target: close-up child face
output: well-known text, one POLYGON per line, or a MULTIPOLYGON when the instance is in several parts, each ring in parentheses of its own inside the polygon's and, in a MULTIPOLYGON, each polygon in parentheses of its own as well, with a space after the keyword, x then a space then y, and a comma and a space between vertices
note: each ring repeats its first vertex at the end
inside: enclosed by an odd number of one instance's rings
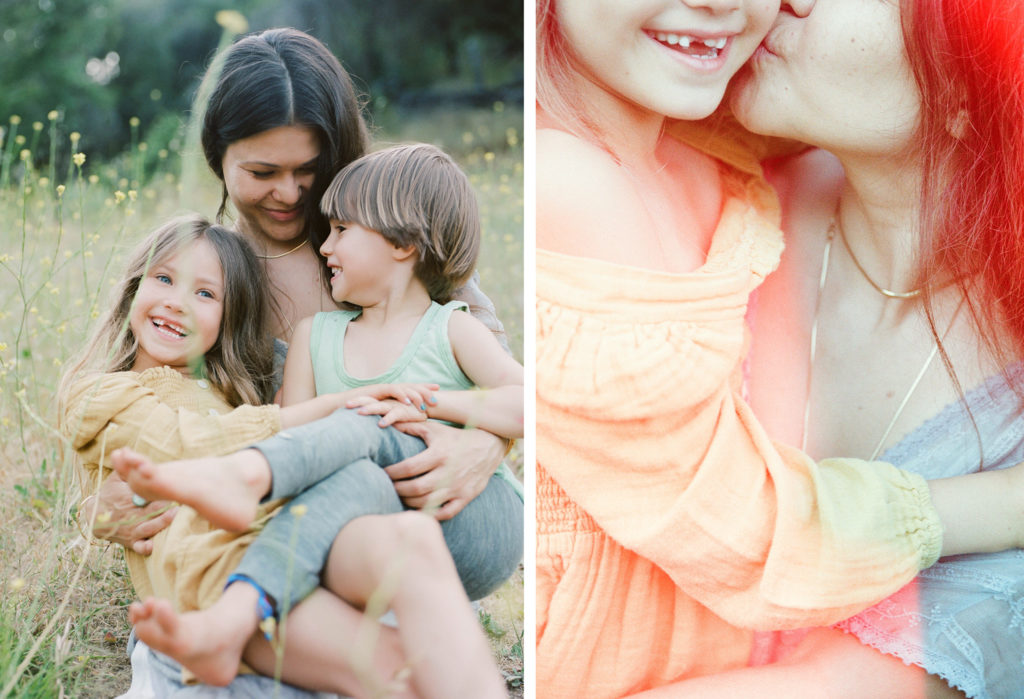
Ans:
POLYGON ((399 250, 379 233, 354 222, 343 222, 332 219, 330 223, 330 234, 319 250, 331 272, 330 282, 332 297, 335 301, 352 303, 361 306, 372 306, 381 299, 399 250))
POLYGON ((218 340, 223 312, 224 276, 216 250, 207 240, 200 238, 151 266, 140 282, 136 298, 128 321, 139 345, 133 370, 139 371, 158 366, 168 366, 187 374, 191 361, 206 354, 218 340))
POLYGON ((759 45, 780 9, 778 0, 556 0, 557 18, 570 52, 575 58, 575 68, 590 82, 603 89, 654 113, 680 119, 698 119, 709 115, 720 104, 729 81, 759 45))

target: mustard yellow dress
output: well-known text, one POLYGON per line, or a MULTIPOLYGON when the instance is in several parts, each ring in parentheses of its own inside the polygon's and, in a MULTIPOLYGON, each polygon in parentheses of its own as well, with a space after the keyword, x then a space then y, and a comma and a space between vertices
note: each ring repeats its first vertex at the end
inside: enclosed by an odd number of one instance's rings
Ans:
MULTIPOLYGON (((109 456, 116 448, 129 447, 158 462, 232 453, 280 431, 277 405, 253 406, 245 405, 233 408, 214 387, 204 380, 193 380, 168 367, 157 367, 139 373, 130 371, 88 375, 76 381, 69 392, 63 427, 77 454, 80 484, 84 495, 96 492, 100 481, 110 475, 109 456)), ((243 533, 228 532, 214 527, 191 508, 182 506, 170 525, 154 537, 153 554, 144 557, 126 548, 125 555, 133 586, 140 598, 155 596, 171 600, 179 612, 206 608, 219 598, 228 575, 236 568, 248 546, 281 502, 264 505, 257 520, 243 533)))

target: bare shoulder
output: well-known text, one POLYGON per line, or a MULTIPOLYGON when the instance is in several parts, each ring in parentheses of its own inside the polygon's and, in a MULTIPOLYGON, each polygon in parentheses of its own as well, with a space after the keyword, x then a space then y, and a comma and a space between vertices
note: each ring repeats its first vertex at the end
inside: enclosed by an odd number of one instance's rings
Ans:
POLYGON ((494 343, 498 342, 492 331, 481 321, 468 312, 458 310, 451 313, 448 322, 448 331, 449 339, 454 343, 461 339, 467 338, 478 339, 493 339, 494 343))
POLYGON ((624 226, 633 227, 644 225, 649 217, 626 170, 605 150, 583 139, 557 129, 540 129, 537 133, 537 246, 551 251, 614 260, 620 250, 624 226))

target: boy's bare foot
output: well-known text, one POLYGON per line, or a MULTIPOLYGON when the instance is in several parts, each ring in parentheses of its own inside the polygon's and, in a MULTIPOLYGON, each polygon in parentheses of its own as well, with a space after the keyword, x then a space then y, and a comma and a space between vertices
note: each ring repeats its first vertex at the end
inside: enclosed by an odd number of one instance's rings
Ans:
POLYGON ((235 585, 228 589, 244 588, 229 596, 227 591, 215 605, 202 611, 177 614, 168 600, 153 598, 129 606, 129 619, 134 626, 137 636, 150 647, 174 659, 194 674, 203 683, 220 686, 227 686, 237 675, 242 653, 258 622, 255 590, 248 585, 235 585))
POLYGON ((270 489, 270 471, 266 461, 260 452, 254 449, 247 449, 230 456, 192 459, 155 464, 146 457, 128 448, 121 448, 111 453, 111 466, 129 485, 136 494, 151 500, 171 500, 191 506, 214 525, 230 531, 242 531, 254 521, 260 500, 270 489))

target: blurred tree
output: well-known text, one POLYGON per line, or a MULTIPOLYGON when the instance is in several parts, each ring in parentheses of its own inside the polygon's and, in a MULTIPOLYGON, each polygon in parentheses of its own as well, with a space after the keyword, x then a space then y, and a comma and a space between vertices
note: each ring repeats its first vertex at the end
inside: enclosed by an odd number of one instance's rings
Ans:
POLYGON ((521 85, 523 12, 522 1, 465 3, 453 0, 263 0, 0 0, 0 108, 0 127, 12 113, 26 121, 43 120, 52 108, 63 113, 62 131, 77 130, 82 133, 81 149, 101 158, 123 151, 129 142, 129 118, 139 117, 142 137, 154 149, 165 147, 174 134, 173 122, 186 120, 195 89, 223 32, 213 19, 218 10, 231 8, 247 16, 252 32, 274 26, 295 26, 320 38, 332 49, 373 100, 371 107, 379 109, 425 91, 473 91, 504 84, 521 85))

